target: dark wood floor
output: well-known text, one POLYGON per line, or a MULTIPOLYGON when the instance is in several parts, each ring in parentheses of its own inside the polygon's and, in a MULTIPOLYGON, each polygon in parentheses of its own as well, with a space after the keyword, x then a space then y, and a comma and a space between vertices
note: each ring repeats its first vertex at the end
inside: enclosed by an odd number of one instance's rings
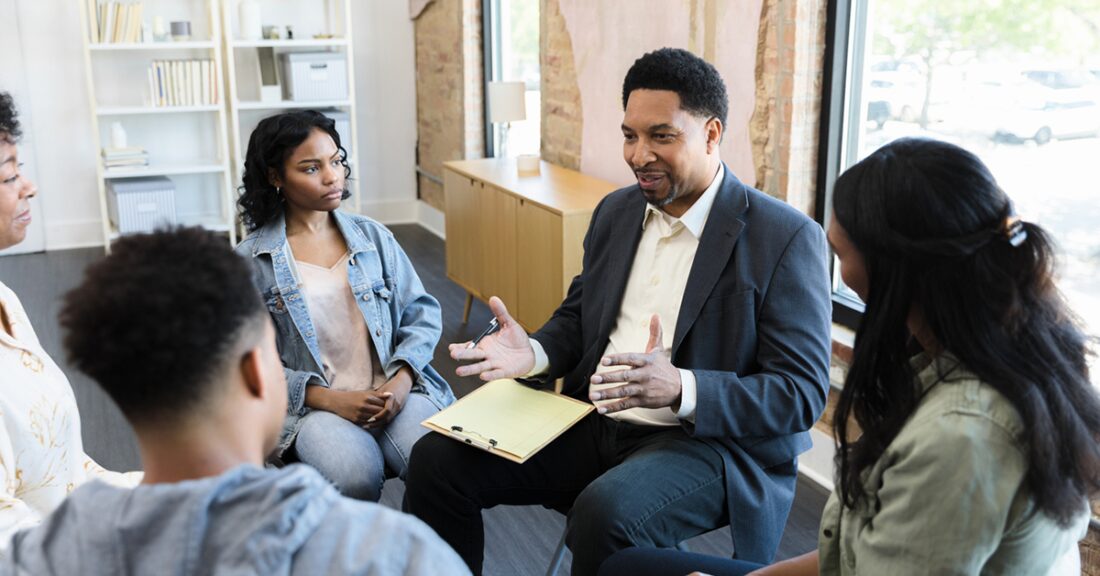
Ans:
MULTIPOLYGON (((103 255, 102 249, 82 249, 41 254, 0 257, 0 279, 19 295, 44 347, 68 376, 75 392, 81 415, 85 448, 97 461, 111 469, 127 470, 140 468, 140 460, 132 432, 113 403, 85 376, 69 367, 61 350, 57 318, 60 296, 78 282, 85 267, 103 255)), ((399 225, 391 228, 416 268, 428 292, 440 300, 443 311, 443 336, 436 351, 434 365, 450 382, 456 394, 461 397, 480 384, 476 378, 460 378, 454 375, 456 364, 447 354, 446 343, 468 340, 479 332, 491 318, 488 308, 475 300, 468 325, 460 323, 466 294, 445 276, 444 242, 417 225, 399 225)), ((502 506, 486 512, 486 575, 543 575, 564 526, 564 516, 538 506, 522 507, 502 506)), ((800 554, 816 547, 816 531, 828 493, 811 481, 802 478, 778 553, 780 559, 800 554)), ((689 540, 691 551, 728 557, 731 551, 728 530, 723 529, 689 540)), ((398 509, 404 490, 401 481, 387 481, 382 503, 398 509)))

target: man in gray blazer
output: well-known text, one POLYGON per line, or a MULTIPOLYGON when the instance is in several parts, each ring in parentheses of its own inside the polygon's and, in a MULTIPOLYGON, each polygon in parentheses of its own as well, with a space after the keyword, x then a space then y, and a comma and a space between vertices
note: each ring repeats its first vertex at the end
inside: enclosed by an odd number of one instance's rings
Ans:
POLYGON ((574 555, 573 575, 594 574, 605 557, 627 546, 666 547, 730 523, 735 557, 763 563, 772 561, 793 499, 798 455, 810 447, 808 431, 823 411, 827 397, 831 304, 824 235, 820 226, 795 209, 739 182, 720 160, 718 150, 725 124, 727 101, 724 83, 712 65, 684 50, 662 49, 638 58, 624 80, 624 155, 639 183, 609 194, 595 210, 584 244, 583 271, 572 282, 567 297, 549 321, 529 338, 496 297, 489 304, 503 328, 474 347, 452 344, 451 356, 470 363, 459 368, 458 375, 479 374, 483 380, 523 376, 544 387, 563 377, 565 394, 594 402, 598 409, 521 466, 438 435, 427 435, 413 448, 407 480, 406 509, 425 521, 456 549, 475 573, 481 571, 484 536, 480 510, 500 504, 545 504, 569 510, 566 540, 574 555))

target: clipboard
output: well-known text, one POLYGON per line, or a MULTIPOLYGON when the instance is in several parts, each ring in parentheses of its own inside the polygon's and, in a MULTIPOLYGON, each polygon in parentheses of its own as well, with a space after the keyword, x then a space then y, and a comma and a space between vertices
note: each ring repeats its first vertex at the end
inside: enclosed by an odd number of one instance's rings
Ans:
POLYGON ((594 409, 593 405, 551 391, 534 389, 511 379, 502 379, 488 382, 448 407, 422 422, 423 426, 471 446, 484 450, 517 463, 523 463, 594 409))

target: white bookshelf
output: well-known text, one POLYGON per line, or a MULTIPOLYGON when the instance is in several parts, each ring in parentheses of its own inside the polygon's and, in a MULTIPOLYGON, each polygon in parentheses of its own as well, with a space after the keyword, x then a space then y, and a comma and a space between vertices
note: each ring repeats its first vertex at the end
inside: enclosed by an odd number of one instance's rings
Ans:
POLYGON ((173 114, 199 112, 211 112, 215 113, 223 111, 223 106, 219 105, 185 106, 173 106, 155 107, 148 105, 142 105, 138 106, 102 107, 96 109, 97 116, 120 116, 135 115, 158 114, 173 114))
POLYGON ((214 161, 206 162, 184 163, 176 164, 166 163, 155 165, 127 168, 109 168, 104 170, 103 177, 107 180, 123 178, 146 176, 166 176, 196 174, 219 174, 225 172, 227 168, 224 163, 214 161))
POLYGON ((179 41, 157 42, 122 43, 91 43, 88 49, 94 52, 129 51, 162 51, 188 49, 214 49, 216 42, 212 40, 205 41, 179 41))
MULTIPOLYGON (((221 21, 221 0, 143 0, 143 21, 149 23, 158 16, 167 21, 186 20, 191 22, 192 39, 186 41, 99 43, 92 36, 90 24, 96 17, 90 10, 89 2, 81 0, 80 7, 86 80, 97 160, 96 174, 105 250, 119 236, 108 216, 107 192, 109 181, 146 176, 170 176, 176 189, 175 202, 178 224, 198 225, 227 235, 231 244, 236 244, 235 205, 236 194, 231 175, 226 96, 221 21), (212 61, 213 88, 217 94, 217 102, 209 105, 156 106, 146 73, 153 60, 194 59, 212 61), (149 154, 149 166, 105 168, 99 152, 110 144, 110 126, 119 121, 128 136, 128 145, 144 148, 149 154)), ((236 1, 224 0, 235 6, 236 1)))
MULTIPOLYGON (((221 5, 222 15, 222 40, 225 53, 225 67, 233 182, 238 186, 242 181, 244 161, 250 134, 263 118, 290 110, 311 109, 321 111, 335 109, 347 113, 349 121, 348 133, 341 133, 342 145, 349 151, 348 164, 356 164, 354 157, 359 152, 355 101, 355 74, 351 10, 351 0, 298 0, 292 3, 281 0, 260 0, 262 25, 280 26, 284 32, 287 24, 292 25, 295 39, 244 39, 240 29, 238 1, 223 0, 221 5), (259 49, 273 49, 282 86, 286 83, 277 55, 288 52, 339 52, 345 56, 348 91, 345 97, 333 100, 315 101, 261 101, 258 53, 259 49)), ((356 178, 346 183, 352 193, 350 210, 359 212, 362 205, 356 178)))
POLYGON ((351 100, 313 101, 288 101, 285 100, 277 102, 257 102, 253 101, 237 102, 237 105, 240 110, 278 110, 301 109, 338 108, 345 108, 351 106, 351 100))
POLYGON ((325 47, 341 47, 348 46, 349 42, 347 38, 332 38, 330 39, 283 40, 228 40, 229 45, 234 48, 255 48, 259 47, 282 48, 325 47))

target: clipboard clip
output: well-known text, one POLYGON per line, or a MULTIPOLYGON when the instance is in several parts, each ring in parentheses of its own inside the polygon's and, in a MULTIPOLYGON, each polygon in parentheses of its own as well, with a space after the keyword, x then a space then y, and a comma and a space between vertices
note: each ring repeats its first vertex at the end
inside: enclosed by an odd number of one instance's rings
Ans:
POLYGON ((497 440, 486 437, 474 431, 464 431, 463 426, 452 425, 449 432, 450 436, 466 444, 480 448, 487 451, 492 451, 497 445, 497 440))

